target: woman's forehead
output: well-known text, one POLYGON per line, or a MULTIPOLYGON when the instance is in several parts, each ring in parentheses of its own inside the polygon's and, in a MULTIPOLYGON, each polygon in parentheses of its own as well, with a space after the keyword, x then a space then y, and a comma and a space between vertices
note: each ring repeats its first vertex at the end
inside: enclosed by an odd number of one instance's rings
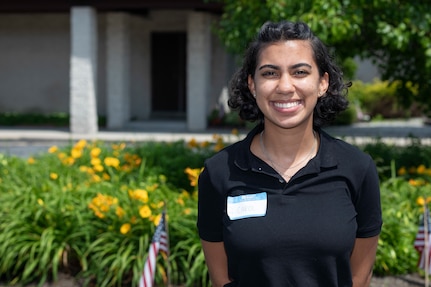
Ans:
POLYGON ((308 40, 288 40, 286 41, 281 41, 272 43, 262 47, 257 60, 258 65, 264 61, 279 62, 283 62, 290 61, 288 62, 303 61, 310 62, 314 63, 314 53, 310 43, 308 40))

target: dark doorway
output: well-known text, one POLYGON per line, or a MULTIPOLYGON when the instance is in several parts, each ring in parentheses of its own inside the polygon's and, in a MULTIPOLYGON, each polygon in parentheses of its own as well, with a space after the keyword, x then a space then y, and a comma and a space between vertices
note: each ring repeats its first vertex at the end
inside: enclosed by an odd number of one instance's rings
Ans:
POLYGON ((152 117, 185 117, 186 113, 186 32, 158 32, 151 35, 151 56, 152 62, 151 66, 152 88, 152 117))

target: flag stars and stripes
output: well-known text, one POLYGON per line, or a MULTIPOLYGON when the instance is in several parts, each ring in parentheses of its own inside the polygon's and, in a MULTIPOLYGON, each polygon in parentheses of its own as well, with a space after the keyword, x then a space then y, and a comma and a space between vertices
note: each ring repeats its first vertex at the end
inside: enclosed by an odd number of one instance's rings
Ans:
POLYGON ((169 254, 169 242, 166 223, 165 212, 163 212, 159 223, 153 236, 152 241, 149 248, 148 255, 141 278, 139 282, 139 287, 153 287, 155 272, 157 256, 160 251, 169 254))

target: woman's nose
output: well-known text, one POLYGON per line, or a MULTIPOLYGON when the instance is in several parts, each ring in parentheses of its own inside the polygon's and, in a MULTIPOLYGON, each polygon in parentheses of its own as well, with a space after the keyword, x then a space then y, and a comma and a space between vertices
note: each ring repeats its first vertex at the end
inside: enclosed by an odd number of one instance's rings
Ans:
POLYGON ((282 93, 289 93, 293 91, 294 90, 294 86, 292 80, 292 79, 289 74, 284 74, 284 75, 280 77, 280 79, 278 83, 277 92, 282 93))

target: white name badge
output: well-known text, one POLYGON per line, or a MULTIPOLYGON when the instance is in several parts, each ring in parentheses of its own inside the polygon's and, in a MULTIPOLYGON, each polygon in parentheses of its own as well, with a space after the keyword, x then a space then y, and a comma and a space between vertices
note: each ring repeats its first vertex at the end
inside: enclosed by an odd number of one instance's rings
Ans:
POLYGON ((251 217, 260 217, 266 215, 267 207, 267 195, 265 191, 260 193, 235 196, 228 196, 227 201, 227 213, 230 219, 230 220, 234 220, 251 217))

